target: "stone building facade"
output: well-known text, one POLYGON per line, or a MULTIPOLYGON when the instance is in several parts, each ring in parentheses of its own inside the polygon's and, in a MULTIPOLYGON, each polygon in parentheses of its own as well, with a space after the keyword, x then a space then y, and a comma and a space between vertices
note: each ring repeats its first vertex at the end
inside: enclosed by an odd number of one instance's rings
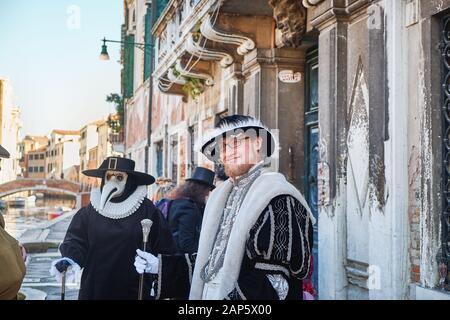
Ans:
POLYGON ((304 1, 311 11, 310 24, 318 30, 319 66, 319 197, 319 291, 322 299, 397 299, 448 298, 448 242, 447 179, 445 142, 447 137, 442 108, 446 100, 445 81, 446 70, 444 62, 446 26, 444 22, 450 1, 389 0, 379 1, 348 1, 304 1))
POLYGON ((147 170, 157 176, 167 176, 179 182, 188 176, 195 165, 215 166, 194 151, 194 144, 225 114, 247 114, 259 118, 279 135, 280 147, 273 165, 304 193, 318 219, 315 234, 315 283, 321 299, 404 299, 449 298, 449 191, 450 171, 448 167, 449 147, 450 47, 450 0, 268 0, 170 0, 152 25, 153 65, 150 84, 151 104, 146 111, 149 120, 147 170))

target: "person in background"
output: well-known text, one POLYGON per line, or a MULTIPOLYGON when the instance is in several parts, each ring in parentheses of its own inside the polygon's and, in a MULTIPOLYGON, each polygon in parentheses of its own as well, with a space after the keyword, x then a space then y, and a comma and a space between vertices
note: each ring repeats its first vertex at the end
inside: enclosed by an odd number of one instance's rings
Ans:
MULTIPOLYGON (((0 300, 16 300, 20 288, 26 272, 25 260, 26 254, 23 248, 19 245, 18 241, 6 232, 5 227, 5 222, 2 215, 0 213, 0 300)), ((0 145, 0 158, 9 158, 9 153, 0 145)))
POLYGON ((169 195, 167 201, 158 203, 159 208, 169 224, 173 237, 178 248, 179 253, 194 253, 197 251, 200 232, 203 215, 205 209, 206 199, 209 194, 215 187, 213 183, 214 179, 215 173, 207 168, 197 167, 194 172, 191 178, 187 179, 184 183, 173 190, 169 195))

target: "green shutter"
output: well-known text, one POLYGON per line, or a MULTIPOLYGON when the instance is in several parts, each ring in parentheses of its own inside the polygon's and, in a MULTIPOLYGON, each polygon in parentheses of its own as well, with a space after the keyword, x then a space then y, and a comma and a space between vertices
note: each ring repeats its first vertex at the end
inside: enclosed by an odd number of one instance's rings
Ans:
POLYGON ((165 8, 167 5, 169 0, 158 0, 157 3, 157 7, 155 23, 160 16, 162 12, 165 8))
MULTIPOLYGON (((147 45, 151 45, 152 43, 151 25, 152 21, 152 12, 151 5, 147 5, 147 12, 145 16, 145 42, 147 45)), ((144 81, 146 81, 150 76, 151 70, 151 66, 152 52, 151 47, 147 46, 145 49, 144 62, 144 81)))
POLYGON ((134 35, 126 35, 125 40, 126 44, 124 44, 124 98, 129 98, 133 96, 134 92, 134 39, 134 35))

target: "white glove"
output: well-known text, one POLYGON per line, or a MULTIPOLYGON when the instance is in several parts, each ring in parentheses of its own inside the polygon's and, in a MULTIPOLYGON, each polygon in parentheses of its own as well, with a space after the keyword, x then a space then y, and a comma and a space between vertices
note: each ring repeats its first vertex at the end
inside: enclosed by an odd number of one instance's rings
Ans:
POLYGON ((58 262, 62 261, 66 261, 70 263, 70 267, 67 268, 66 275, 66 283, 76 283, 80 273, 81 269, 80 267, 76 262, 69 258, 62 258, 52 262, 50 270, 50 275, 55 276, 55 278, 60 284, 62 281, 62 273, 58 271, 58 270, 55 266, 58 262))
POLYGON ((149 253, 136 249, 137 255, 134 264, 136 271, 140 274, 144 273, 158 274, 159 266, 159 259, 153 255, 149 253))

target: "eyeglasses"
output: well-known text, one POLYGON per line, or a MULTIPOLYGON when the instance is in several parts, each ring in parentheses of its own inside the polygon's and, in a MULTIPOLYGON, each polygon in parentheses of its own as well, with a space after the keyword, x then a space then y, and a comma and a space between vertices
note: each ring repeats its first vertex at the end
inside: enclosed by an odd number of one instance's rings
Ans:
POLYGON ((110 173, 110 172, 106 174, 106 180, 110 181, 113 177, 117 177, 115 178, 120 182, 126 179, 126 175, 123 173, 110 173))
POLYGON ((241 146, 243 142, 251 138, 247 136, 241 137, 237 137, 237 136, 235 137, 230 137, 226 139, 231 139, 231 141, 230 142, 226 142, 226 140, 222 140, 222 145, 224 149, 233 149, 241 146))

